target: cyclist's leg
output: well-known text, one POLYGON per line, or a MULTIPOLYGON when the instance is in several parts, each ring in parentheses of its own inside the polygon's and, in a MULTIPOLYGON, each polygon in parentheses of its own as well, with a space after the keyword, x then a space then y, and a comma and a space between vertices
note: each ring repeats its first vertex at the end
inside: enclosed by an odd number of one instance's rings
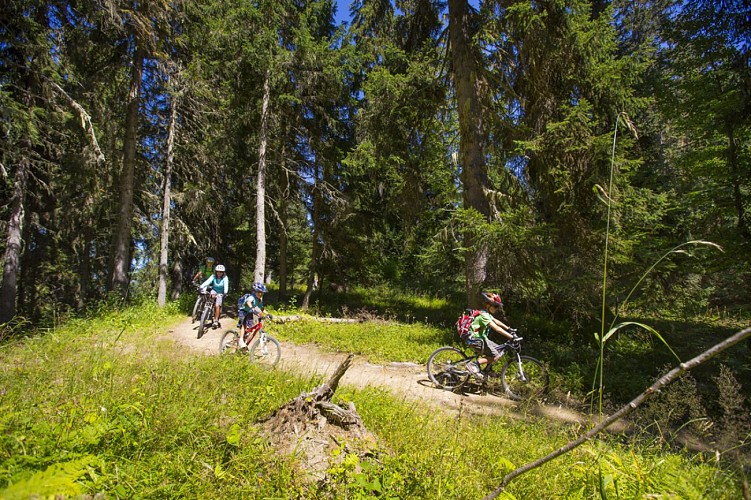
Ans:
POLYGON ((241 348, 245 348, 250 342, 250 338, 246 343, 245 337, 245 333, 252 328, 253 324, 253 313, 244 313, 243 318, 240 337, 239 344, 241 348))
POLYGON ((499 344, 489 339, 484 339, 484 345, 483 354, 487 355, 489 359, 488 363, 489 365, 494 363, 500 359, 502 355, 502 350, 499 344))
POLYGON ((223 296, 225 295, 217 293, 216 295, 215 310, 215 322, 218 323, 222 306, 223 300, 223 296))
POLYGON ((478 356, 477 360, 467 363, 467 368, 473 375, 477 376, 481 376, 481 368, 480 363, 485 363, 488 361, 482 356, 484 349, 484 340, 480 338, 471 338, 466 340, 468 347, 478 356))

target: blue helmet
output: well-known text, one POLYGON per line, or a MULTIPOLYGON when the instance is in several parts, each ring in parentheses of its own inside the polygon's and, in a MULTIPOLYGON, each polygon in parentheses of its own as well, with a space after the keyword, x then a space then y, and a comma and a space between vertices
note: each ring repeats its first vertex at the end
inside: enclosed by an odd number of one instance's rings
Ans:
POLYGON ((265 293, 267 292, 267 288, 266 287, 263 283, 257 282, 252 285, 252 291, 255 292, 265 293))

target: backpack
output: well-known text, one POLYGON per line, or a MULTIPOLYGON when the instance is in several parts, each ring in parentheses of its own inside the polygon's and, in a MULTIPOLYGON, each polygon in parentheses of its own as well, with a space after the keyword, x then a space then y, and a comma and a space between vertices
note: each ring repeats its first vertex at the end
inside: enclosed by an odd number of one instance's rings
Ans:
POLYGON ((251 294, 247 293, 238 299, 237 308, 239 312, 243 307, 247 301, 251 294))
POLYGON ((482 311, 475 309, 467 309, 459 318, 456 324, 457 334, 462 340, 466 340, 470 337, 471 333, 471 325, 474 320, 482 311))

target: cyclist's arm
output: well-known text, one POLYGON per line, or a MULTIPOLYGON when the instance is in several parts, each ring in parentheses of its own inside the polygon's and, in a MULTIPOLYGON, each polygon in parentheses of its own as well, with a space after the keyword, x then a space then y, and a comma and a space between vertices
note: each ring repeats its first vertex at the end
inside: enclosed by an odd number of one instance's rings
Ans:
POLYGON ((213 276, 213 275, 200 285, 200 287, 206 289, 211 283, 213 276))
POLYGON ((229 281, 227 276, 224 276, 223 282, 224 286, 224 294, 225 296, 228 292, 229 286, 229 281))
POLYGON ((489 325, 493 330, 501 334, 510 339, 513 339, 513 335, 507 332, 508 327, 497 319, 493 318, 489 325))

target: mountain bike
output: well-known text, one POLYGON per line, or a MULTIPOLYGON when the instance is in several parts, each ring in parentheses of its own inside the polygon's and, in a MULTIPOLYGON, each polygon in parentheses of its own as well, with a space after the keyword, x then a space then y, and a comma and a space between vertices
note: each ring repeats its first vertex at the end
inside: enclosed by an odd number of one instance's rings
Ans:
POLYGON ((280 343, 273 337, 267 334, 263 326, 263 321, 259 319, 259 321, 254 325, 245 329, 244 340, 247 347, 242 350, 239 345, 239 340, 240 332, 233 330, 227 331, 220 340, 219 349, 221 354, 235 353, 247 354, 251 363, 255 363, 272 368, 279 362, 281 354, 280 343))
MULTIPOLYGON (((522 337, 517 337, 500 345, 501 356, 509 356, 507 361, 504 365, 500 361, 482 366, 480 386, 487 392, 496 396, 505 396, 517 401, 537 398, 547 392, 549 387, 549 375, 542 362, 532 357, 521 354, 522 337)), ((471 362, 477 362, 481 356, 473 351, 469 354, 462 350, 451 346, 444 346, 434 351, 430 356, 427 363, 428 376, 435 386, 445 390, 460 391, 470 379, 471 373, 466 365, 471 362)))
POLYGON ((200 294, 204 296, 203 306, 200 312, 200 316, 197 335, 200 340, 208 326, 212 324, 214 320, 216 297, 217 296, 207 291, 200 294))

